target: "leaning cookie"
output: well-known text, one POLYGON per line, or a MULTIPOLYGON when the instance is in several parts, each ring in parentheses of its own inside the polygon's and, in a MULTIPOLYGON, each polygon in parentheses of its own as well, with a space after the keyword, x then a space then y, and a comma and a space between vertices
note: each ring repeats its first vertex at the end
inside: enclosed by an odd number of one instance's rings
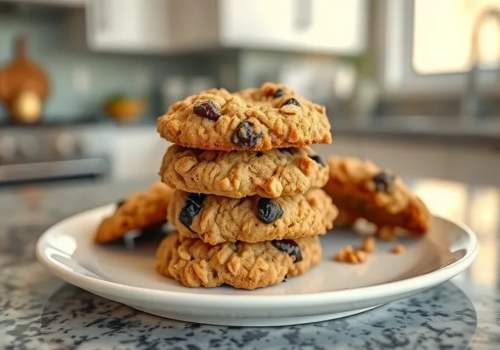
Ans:
POLYGON ((172 105, 166 114, 158 119, 157 128, 160 135, 173 143, 187 147, 211 150, 229 151, 233 150, 256 151, 268 151, 273 148, 292 147, 301 147, 305 145, 316 143, 331 143, 330 125, 324 107, 313 103, 298 95, 286 86, 266 83, 259 88, 246 90, 235 93, 231 93, 224 89, 211 89, 189 97, 172 105))
POLYGON ((181 236, 201 239, 205 242, 213 245, 225 242, 243 241, 252 243, 278 239, 292 239, 323 234, 332 228, 337 211, 329 196, 322 189, 313 189, 304 194, 270 199, 253 196, 240 199, 235 199, 213 195, 189 193, 177 190, 174 194, 172 202, 168 209, 168 221, 175 226, 181 236))
POLYGON ((210 245, 198 239, 182 238, 176 233, 171 233, 163 241, 158 248, 156 258, 156 268, 159 273, 176 280, 186 287, 216 287, 224 284, 243 289, 254 289, 268 286, 282 282, 285 278, 302 274, 321 261, 321 246, 318 237, 303 238, 294 240, 269 241, 258 243, 250 243, 238 242, 210 245))
POLYGON ((418 234, 423 234, 429 229, 430 221, 430 214, 424 203, 406 187, 400 178, 380 168, 372 162, 350 157, 332 157, 329 162, 330 172, 330 178, 324 189, 331 197, 334 203, 342 214, 343 221, 352 221, 356 218, 363 218, 373 223, 380 229, 399 227, 418 234))
POLYGON ((314 154, 310 148, 291 148, 275 149, 268 152, 238 152, 204 151, 196 149, 185 148, 173 145, 168 150, 164 157, 160 173, 162 181, 174 188, 188 192, 212 194, 234 198, 240 198, 257 195, 262 197, 273 198, 304 193, 313 188, 320 188, 325 185, 328 180, 328 169, 319 156, 314 154))
POLYGON ((148 191, 134 194, 122 202, 118 203, 115 211, 111 216, 104 218, 98 227, 95 236, 96 243, 107 243, 118 239, 124 236, 128 231, 136 229, 140 230, 151 226, 160 224, 166 221, 167 205, 171 199, 174 191, 166 185, 160 182, 155 182, 148 191))

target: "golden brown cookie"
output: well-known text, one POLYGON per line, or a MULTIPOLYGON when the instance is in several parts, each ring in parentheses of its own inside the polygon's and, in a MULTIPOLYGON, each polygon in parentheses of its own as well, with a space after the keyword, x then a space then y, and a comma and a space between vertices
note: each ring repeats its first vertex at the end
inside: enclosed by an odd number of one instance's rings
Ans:
POLYGON ((182 146, 202 149, 228 151, 234 150, 255 151, 268 151, 273 148, 298 147, 315 143, 331 143, 330 124, 326 114, 325 107, 315 104, 298 95, 287 86, 265 83, 259 88, 230 93, 224 89, 211 89, 189 97, 172 105, 166 114, 160 117, 157 125, 158 131, 163 138, 182 146))
POLYGON ((241 198, 256 195, 269 198, 305 193, 312 188, 322 188, 328 180, 328 168, 310 148, 293 148, 275 149, 268 152, 244 152, 234 151, 230 152, 212 151, 205 151, 173 145, 168 150, 164 157, 160 173, 162 181, 174 188, 188 192, 212 194, 234 198, 241 198))
POLYGON ((205 242, 213 245, 225 242, 243 241, 251 243, 278 239, 292 239, 323 234, 332 227, 337 211, 329 196, 322 189, 313 189, 304 194, 270 199, 253 196, 240 199, 235 199, 213 195, 197 194, 176 190, 168 212, 168 221, 175 226, 181 236, 199 238, 205 242))
POLYGON ((127 198, 124 202, 118 203, 116 210, 111 216, 104 218, 98 227, 95 236, 96 243, 107 243, 118 239, 124 236, 128 231, 136 229, 140 230, 155 225, 160 224, 166 221, 167 206, 173 195, 173 190, 166 185, 158 181, 153 184, 148 191, 134 194, 127 198))
POLYGON ((346 222, 352 221, 356 218, 363 218, 375 224, 380 229, 391 227, 399 227, 418 234, 423 234, 428 230, 430 223, 430 214, 424 203, 406 187, 400 178, 380 168, 372 162, 350 157, 333 157, 329 160, 330 178, 324 189, 331 197, 334 203, 342 214, 341 219, 346 222))
POLYGON ((302 238, 295 240, 268 241, 259 243, 229 242, 216 245, 210 245, 198 239, 182 238, 176 233, 171 233, 163 241, 157 250, 156 269, 161 274, 174 279, 187 287, 216 287, 224 284, 243 289, 254 289, 264 287, 282 282, 285 277, 300 275, 319 263, 321 259, 321 246, 318 237, 302 238))

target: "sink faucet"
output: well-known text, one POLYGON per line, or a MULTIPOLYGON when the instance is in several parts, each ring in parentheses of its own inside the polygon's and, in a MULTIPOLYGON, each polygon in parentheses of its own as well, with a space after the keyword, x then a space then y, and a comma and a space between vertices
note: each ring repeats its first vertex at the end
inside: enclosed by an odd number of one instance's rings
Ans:
POLYGON ((462 121, 469 125, 476 122, 479 115, 480 105, 480 96, 477 82, 480 69, 480 63, 479 56, 480 52, 479 41, 479 34, 482 27, 488 19, 493 18, 499 27, 500 29, 500 9, 496 8, 486 8, 477 18, 474 23, 472 34, 471 48, 470 50, 469 57, 470 69, 465 78, 465 90, 461 102, 461 113, 462 121))

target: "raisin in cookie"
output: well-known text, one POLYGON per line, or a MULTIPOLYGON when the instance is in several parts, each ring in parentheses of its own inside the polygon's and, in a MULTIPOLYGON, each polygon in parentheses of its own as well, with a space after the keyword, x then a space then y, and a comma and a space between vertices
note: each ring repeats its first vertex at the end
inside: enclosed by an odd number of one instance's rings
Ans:
POLYGON ((430 214, 424 203, 407 188, 400 178, 388 172, 384 171, 372 162, 349 157, 334 157, 329 160, 330 178, 324 189, 331 197, 334 203, 338 208, 344 221, 351 221, 355 218, 363 218, 375 224, 382 232, 387 228, 399 227, 415 233, 422 234, 428 230, 430 223, 430 214))
POLYGON ((268 241, 259 243, 229 242, 216 245, 210 245, 198 239, 182 238, 176 233, 171 233, 163 241, 158 248, 156 256, 156 269, 161 274, 174 279, 187 287, 216 287, 224 284, 243 289, 254 289, 264 287, 282 282, 285 278, 302 274, 321 261, 321 246, 318 237, 302 238, 295 240, 268 241))
POLYGON ((95 236, 96 243, 107 243, 118 239, 122 237, 129 231, 135 229, 143 229, 155 225, 160 224, 166 221, 167 205, 170 201, 174 191, 166 185, 160 182, 155 182, 148 191, 134 194, 122 202, 118 203, 115 211, 111 216, 104 218, 98 227, 95 236))
POLYGON ((319 143, 331 143, 330 125, 324 107, 308 101, 285 86, 265 82, 260 88, 244 90, 233 94, 224 89, 211 89, 189 97, 173 104, 165 115, 161 116, 158 120, 157 128, 161 136, 172 142, 182 146, 202 149, 228 151, 234 150, 257 151, 267 151, 273 148, 286 147, 301 147, 308 144, 319 143))
POLYGON ((205 242, 213 245, 225 242, 243 241, 252 243, 278 239, 292 239, 323 234, 332 227, 337 211, 329 196, 320 189, 313 189, 304 194, 271 199, 254 196, 240 199, 235 199, 213 195, 209 195, 176 191, 168 211, 168 221, 175 226, 181 236, 199 238, 205 242))
POLYGON ((160 172, 163 181, 174 188, 189 192, 213 194, 234 198, 239 198, 256 195, 269 198, 305 193, 312 188, 322 188, 328 180, 328 168, 324 165, 319 156, 314 154, 308 147, 275 149, 268 152, 237 152, 205 151, 175 146, 169 148, 163 159, 163 163, 160 172))

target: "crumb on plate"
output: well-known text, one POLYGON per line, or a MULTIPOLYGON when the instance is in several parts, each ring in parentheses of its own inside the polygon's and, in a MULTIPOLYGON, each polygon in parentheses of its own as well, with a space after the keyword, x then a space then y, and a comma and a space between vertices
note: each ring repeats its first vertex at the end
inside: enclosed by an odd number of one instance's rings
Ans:
POLYGON ((396 239, 397 238, 396 229, 395 227, 383 226, 384 227, 379 227, 377 231, 377 237, 385 241, 392 241, 396 239))
POLYGON ((393 246, 390 251, 394 254, 399 255, 403 254, 406 250, 406 247, 402 244, 398 244, 394 246, 393 246))
POLYGON ((375 250, 376 246, 375 238, 370 236, 370 237, 365 238, 362 243, 360 250, 364 251, 366 253, 371 253, 375 250))
POLYGON ((356 264, 364 263, 366 260, 367 256, 365 252, 363 250, 359 249, 355 249, 350 245, 344 247, 334 256, 334 260, 339 262, 343 262, 347 263, 356 264))

